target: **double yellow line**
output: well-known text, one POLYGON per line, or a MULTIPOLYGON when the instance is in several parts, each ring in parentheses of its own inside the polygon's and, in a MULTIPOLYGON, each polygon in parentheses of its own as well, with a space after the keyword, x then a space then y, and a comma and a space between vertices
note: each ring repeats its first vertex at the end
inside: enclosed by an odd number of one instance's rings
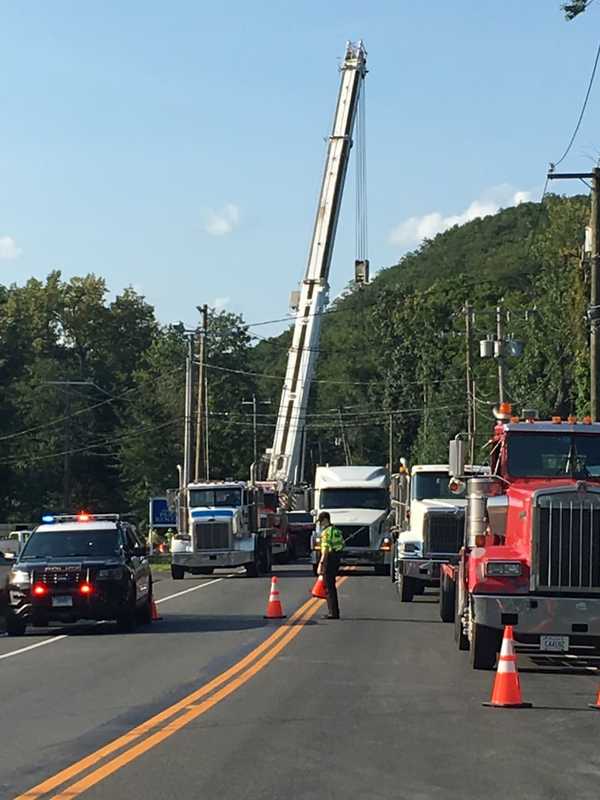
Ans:
MULTIPOLYGON (((323 601, 311 598, 300 607, 286 622, 281 625, 260 645, 230 668, 184 698, 106 745, 18 796, 15 800, 38 800, 64 784, 70 783, 49 800, 72 800, 170 737, 240 688, 272 661, 299 633, 316 612, 323 601), (109 760, 105 760, 119 751, 123 751, 109 760), (78 778, 73 784, 69 782, 78 778)), ((338 586, 348 579, 343 577, 338 579, 338 586)))

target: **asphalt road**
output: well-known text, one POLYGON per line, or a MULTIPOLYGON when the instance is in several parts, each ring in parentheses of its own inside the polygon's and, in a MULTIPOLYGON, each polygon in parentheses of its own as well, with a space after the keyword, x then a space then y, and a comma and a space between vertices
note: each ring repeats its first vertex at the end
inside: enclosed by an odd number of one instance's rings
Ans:
POLYGON ((162 620, 131 635, 119 634, 110 623, 42 632, 19 639, 0 638, 0 674, 2 678, 2 746, 0 750, 0 798, 119 800, 123 798, 212 798, 262 800, 269 798, 367 798, 476 800, 598 798, 600 771, 600 713, 587 708, 595 699, 600 678, 593 663, 519 657, 524 697, 535 705, 529 710, 488 709, 480 704, 490 696, 493 674, 469 670, 466 655, 455 649, 451 627, 439 622, 434 596, 428 595, 401 606, 388 579, 357 573, 349 574, 340 589, 342 620, 321 621, 322 603, 306 601, 313 578, 305 564, 277 569, 286 619, 284 623, 263 620, 269 580, 238 577, 189 578, 176 582, 167 577, 155 585, 162 620))

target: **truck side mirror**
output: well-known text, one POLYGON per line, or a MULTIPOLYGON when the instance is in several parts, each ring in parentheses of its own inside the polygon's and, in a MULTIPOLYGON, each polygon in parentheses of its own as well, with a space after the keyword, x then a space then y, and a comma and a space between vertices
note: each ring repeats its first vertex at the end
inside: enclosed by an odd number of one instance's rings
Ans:
POLYGON ((465 445, 464 441, 458 437, 450 441, 449 448, 449 473, 451 478, 462 478, 465 473, 465 445))

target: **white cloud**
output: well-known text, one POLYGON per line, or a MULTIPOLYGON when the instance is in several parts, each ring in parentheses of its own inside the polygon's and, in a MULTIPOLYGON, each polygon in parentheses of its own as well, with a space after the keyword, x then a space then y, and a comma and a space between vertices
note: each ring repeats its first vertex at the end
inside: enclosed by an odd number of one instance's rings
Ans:
POLYGON ((13 260, 19 257, 22 253, 22 249, 17 246, 15 239, 9 236, 0 236, 0 260, 13 260))
POLYGON ((447 230, 456 225, 461 225, 474 219, 494 214, 503 208, 530 201, 532 197, 531 191, 516 190, 508 184, 502 184, 491 188, 484 192, 482 196, 474 201, 461 213, 446 216, 436 211, 420 216, 411 217, 400 224, 391 231, 389 238, 391 244, 409 247, 419 244, 422 240, 432 238, 437 234, 447 230))
POLYGON ((204 214, 204 231, 210 235, 218 237, 228 235, 238 226, 240 218, 239 209, 234 203, 227 203, 222 209, 218 210, 209 209, 204 214))
POLYGON ((231 297, 225 296, 227 297, 216 297, 210 305, 216 310, 221 310, 225 308, 231 301, 231 297))

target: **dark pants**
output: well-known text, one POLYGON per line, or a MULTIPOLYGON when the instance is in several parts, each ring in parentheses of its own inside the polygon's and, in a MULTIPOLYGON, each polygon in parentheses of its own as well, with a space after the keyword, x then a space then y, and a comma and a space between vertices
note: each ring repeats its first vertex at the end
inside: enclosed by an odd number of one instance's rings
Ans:
POLYGON ((336 579, 339 569, 341 557, 340 553, 334 552, 329 552, 326 557, 325 570, 324 578, 327 590, 327 600, 329 615, 333 617, 339 617, 339 608, 336 584, 336 579))

